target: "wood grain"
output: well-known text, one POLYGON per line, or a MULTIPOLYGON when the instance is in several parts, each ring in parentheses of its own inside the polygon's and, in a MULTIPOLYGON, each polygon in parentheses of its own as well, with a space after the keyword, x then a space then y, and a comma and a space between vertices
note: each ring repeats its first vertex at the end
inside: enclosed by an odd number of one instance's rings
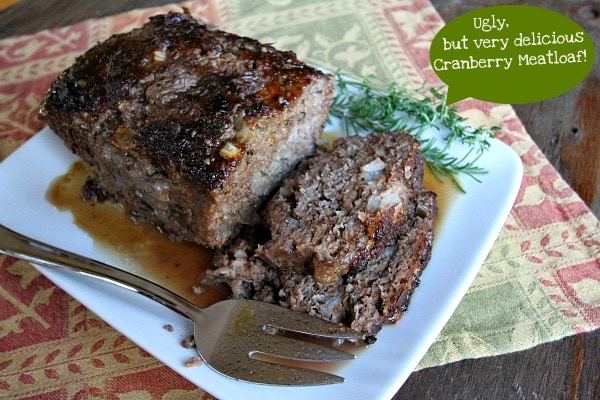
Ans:
MULTIPOLYGON (((393 400, 433 399, 454 399, 581 400, 600 399, 600 331, 590 333, 569 337, 559 341, 538 346, 529 350, 496 357, 462 361, 413 373, 393 400)), ((556 98, 533 104, 515 106, 516 111, 531 136, 554 166, 596 214, 600 215, 600 72, 598 61, 590 74, 581 85, 556 98)), ((72 24, 85 19, 105 16, 136 8, 166 4, 172 1, 154 0, 107 1, 103 0, 70 1, 64 0, 23 0, 0 12, 0 37, 33 33, 42 29, 72 24)), ((596 54, 600 54, 600 2, 594 1, 555 0, 516 1, 510 3, 542 6, 569 16, 585 28, 595 42, 596 54)), ((431 0, 446 21, 468 11, 490 5, 509 3, 509 1, 477 0, 431 0)))
POLYGON ((499 399, 536 400, 540 399, 557 400, 585 400, 600 399, 600 384, 598 378, 600 367, 598 352, 600 345, 600 334, 589 333, 585 335, 572 336, 553 343, 537 346, 529 350, 500 356, 473 360, 466 360, 413 373, 393 400, 432 399, 475 399, 488 400, 499 399))

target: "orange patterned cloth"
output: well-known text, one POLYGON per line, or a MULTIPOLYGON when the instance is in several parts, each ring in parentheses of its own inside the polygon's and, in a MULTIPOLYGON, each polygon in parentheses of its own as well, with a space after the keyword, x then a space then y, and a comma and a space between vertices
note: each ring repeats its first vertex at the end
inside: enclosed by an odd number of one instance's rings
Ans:
MULTIPOLYGON (((600 327, 600 224, 597 219, 548 162, 526 132, 510 106, 467 100, 461 103, 461 111, 475 127, 482 124, 502 126, 498 138, 509 145, 519 154, 524 165, 523 183, 512 211, 490 254, 461 304, 421 363, 421 368, 471 357, 482 357, 520 350, 545 342, 600 327)), ((24 262, 2 256, 0 262, 0 396, 5 399, 108 398, 213 398, 169 369, 98 318, 24 262)), ((275 43, 279 48, 295 50, 302 59, 325 67, 359 75, 375 74, 382 82, 394 81, 405 86, 438 85, 439 81, 429 66, 428 47, 443 22, 427 0, 381 0, 302 2, 245 2, 241 0, 217 0, 185 3, 195 17, 214 23, 223 29, 275 43)), ((50 82, 82 52, 114 33, 127 31, 144 23, 151 15, 169 10, 180 10, 179 5, 154 9, 137 10, 108 18, 86 21, 72 26, 39 32, 34 35, 0 40, 0 162, 44 126, 37 118, 37 107, 50 82)))

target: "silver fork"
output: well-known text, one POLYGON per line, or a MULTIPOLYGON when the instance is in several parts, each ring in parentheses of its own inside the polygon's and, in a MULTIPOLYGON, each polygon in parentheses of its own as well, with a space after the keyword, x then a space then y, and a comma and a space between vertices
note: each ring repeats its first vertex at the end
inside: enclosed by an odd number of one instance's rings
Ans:
POLYGON ((339 341, 361 341, 362 334, 339 328, 336 324, 312 317, 274 305, 251 300, 225 300, 203 309, 165 288, 143 278, 105 264, 52 246, 24 236, 0 225, 0 252, 41 266, 72 271, 102 279, 146 296, 188 317, 194 323, 194 343, 203 361, 216 372, 237 380, 262 384, 293 386, 323 385, 343 382, 344 378, 330 373, 281 364, 278 360, 288 360, 318 362, 334 362, 354 359, 353 354, 335 348, 280 335, 281 332, 290 332, 299 337, 305 335, 339 341))

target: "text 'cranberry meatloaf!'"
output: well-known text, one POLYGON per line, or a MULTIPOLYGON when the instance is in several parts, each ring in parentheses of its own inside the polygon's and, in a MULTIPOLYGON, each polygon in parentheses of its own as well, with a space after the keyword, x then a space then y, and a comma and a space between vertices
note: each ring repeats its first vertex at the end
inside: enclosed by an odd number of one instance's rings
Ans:
POLYGON ((367 340, 373 340, 383 324, 396 322, 405 310, 422 271, 430 259, 434 221, 437 211, 435 194, 423 188, 423 163, 418 142, 409 133, 390 133, 337 139, 332 151, 319 149, 315 156, 306 160, 282 186, 266 206, 262 215, 263 226, 240 236, 228 247, 216 253, 214 260, 214 269, 208 273, 206 280, 230 285, 235 297, 248 298, 271 302, 345 325, 364 333, 367 340))
POLYGON ((284 176, 313 151, 326 121, 333 92, 333 78, 303 63, 291 52, 283 52, 255 40, 226 33, 195 19, 186 12, 154 16, 142 27, 128 33, 115 35, 89 50, 53 82, 40 108, 40 117, 89 165, 101 188, 113 196, 135 219, 152 223, 173 239, 192 241, 212 247, 222 246, 245 224, 255 219, 256 209, 276 188, 284 176))

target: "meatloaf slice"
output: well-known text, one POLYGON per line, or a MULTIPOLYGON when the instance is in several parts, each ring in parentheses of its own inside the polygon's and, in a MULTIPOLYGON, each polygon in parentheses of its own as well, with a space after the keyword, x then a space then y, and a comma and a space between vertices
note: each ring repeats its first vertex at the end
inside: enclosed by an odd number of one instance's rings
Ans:
POLYGON ((343 323, 373 339, 384 323, 396 322, 406 308, 410 297, 419 280, 420 273, 429 261, 433 237, 434 220, 437 212, 436 195, 422 186, 423 168, 419 144, 410 134, 401 132, 382 135, 357 136, 336 140, 331 151, 320 149, 315 156, 302 164, 293 177, 286 180, 280 189, 268 203, 262 215, 262 226, 241 236, 230 247, 218 252, 213 260, 215 269, 208 274, 208 280, 229 283, 235 296, 273 302, 329 320, 343 323), (266 240, 260 240, 259 229, 266 230, 266 240))
POLYGON ((283 52, 255 40, 220 31, 184 12, 153 16, 142 28, 114 36, 92 48, 79 58, 53 82, 40 107, 40 116, 65 142, 72 150, 87 162, 101 187, 116 198, 135 219, 150 222, 174 239, 192 241, 212 247, 222 246, 245 224, 255 220, 255 211, 299 161, 312 153, 326 121, 333 92, 333 78, 303 63, 291 52, 283 52))

